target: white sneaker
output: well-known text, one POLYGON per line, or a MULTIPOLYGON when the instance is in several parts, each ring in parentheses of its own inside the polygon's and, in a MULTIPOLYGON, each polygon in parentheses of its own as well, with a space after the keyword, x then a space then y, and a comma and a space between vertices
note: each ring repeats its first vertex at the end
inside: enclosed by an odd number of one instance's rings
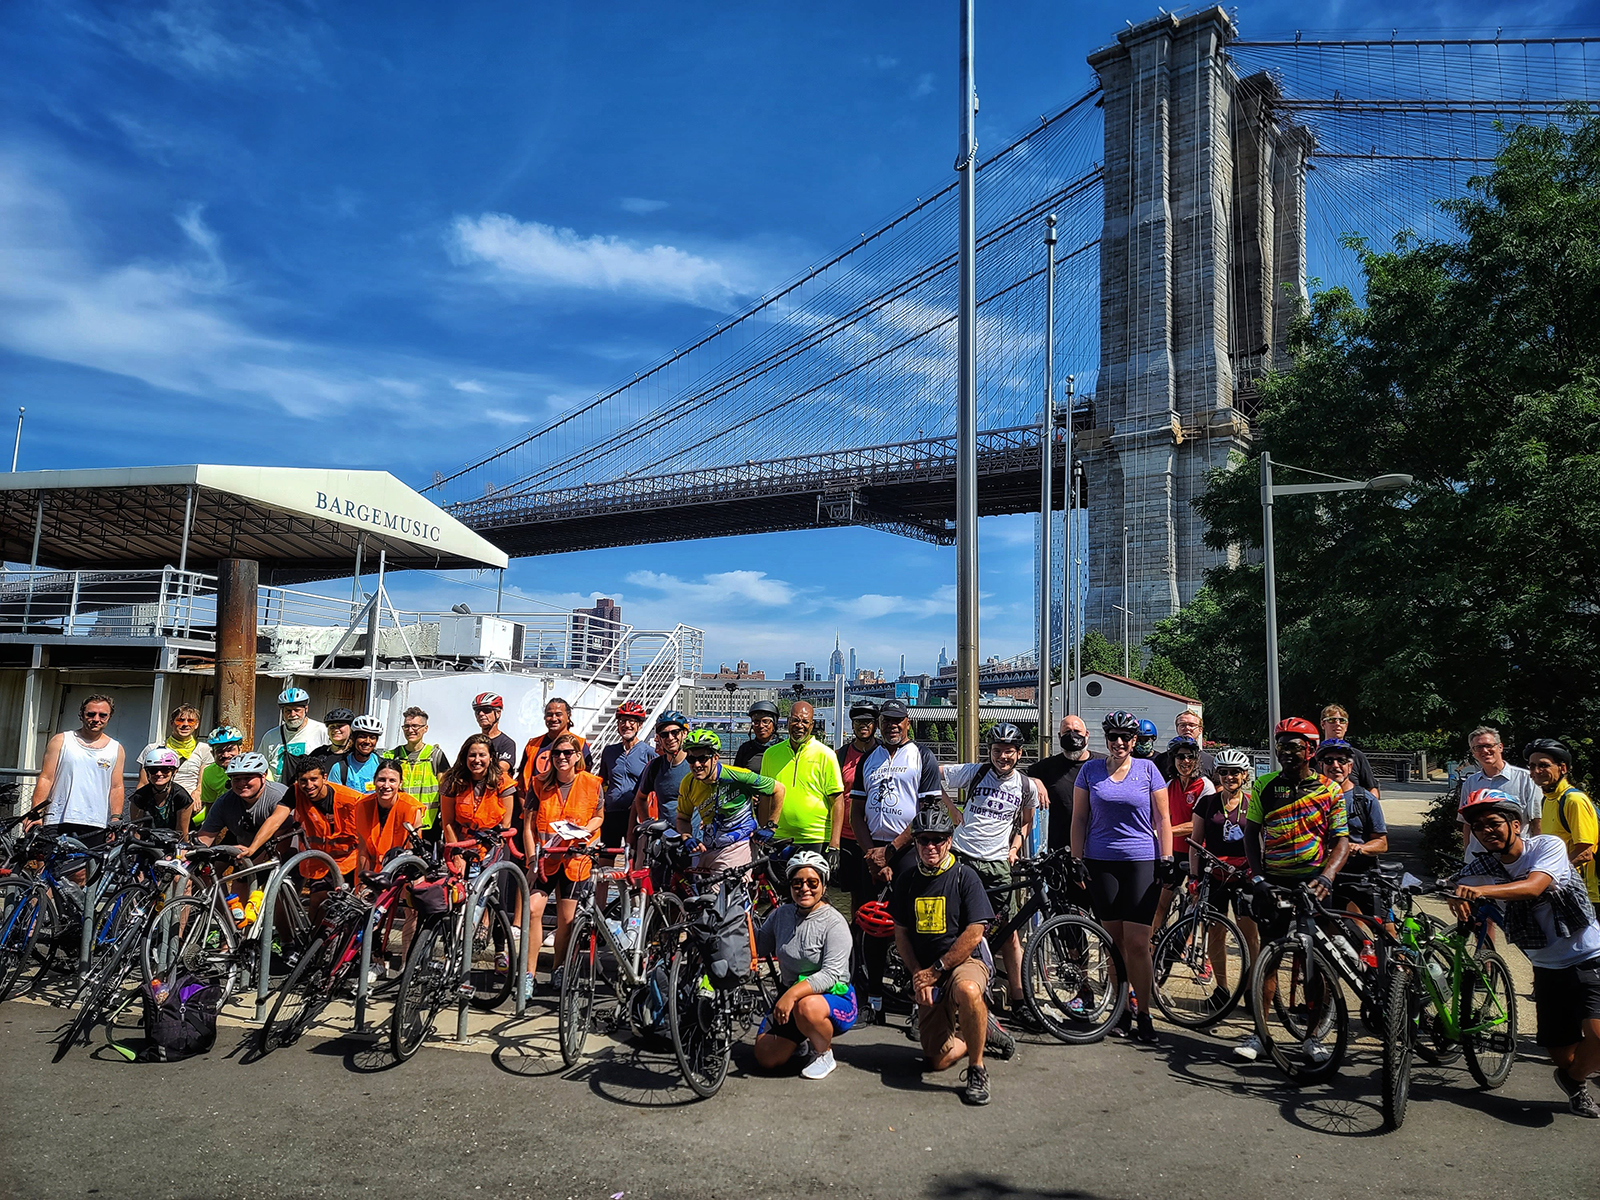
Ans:
POLYGON ((823 1078, 832 1073, 838 1064, 831 1049, 816 1057, 799 1072, 803 1078, 815 1080, 823 1078))
POLYGON ((1331 1056, 1331 1052, 1316 1038, 1308 1038, 1302 1045, 1302 1055, 1307 1063, 1314 1066, 1318 1066, 1327 1062, 1331 1056))
POLYGON ((1232 1052, 1233 1058, 1245 1062, 1255 1062, 1264 1048, 1256 1035, 1252 1034, 1234 1046, 1232 1052))
POLYGON ((554 942, 554 931, 545 935, 541 943, 541 947, 546 949, 553 948, 554 942))

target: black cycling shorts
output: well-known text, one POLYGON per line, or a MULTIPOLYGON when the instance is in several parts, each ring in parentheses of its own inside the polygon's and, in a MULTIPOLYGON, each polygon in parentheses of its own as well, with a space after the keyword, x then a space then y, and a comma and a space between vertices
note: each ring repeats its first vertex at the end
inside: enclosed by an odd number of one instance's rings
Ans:
POLYGON ((1537 1021, 1536 1043, 1547 1048, 1571 1046, 1580 1041, 1583 1035, 1583 1021, 1600 1020, 1600 956, 1586 962, 1563 968, 1533 967, 1533 990, 1537 1021))
POLYGON ((1157 861, 1153 860, 1108 860, 1086 859, 1086 865, 1090 876, 1088 890, 1095 917, 1099 922, 1122 921, 1146 925, 1152 925, 1158 907, 1161 889, 1156 880, 1157 861))

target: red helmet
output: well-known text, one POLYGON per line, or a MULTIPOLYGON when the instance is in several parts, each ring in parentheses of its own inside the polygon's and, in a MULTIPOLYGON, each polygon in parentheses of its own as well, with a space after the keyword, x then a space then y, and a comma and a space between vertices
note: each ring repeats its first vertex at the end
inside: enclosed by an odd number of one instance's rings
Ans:
POLYGON ((619 706, 616 714, 617 718, 628 717, 634 718, 642 723, 648 715, 645 709, 641 704, 634 701, 628 701, 619 706))
POLYGON ((862 904, 855 910, 854 919, 867 935, 879 937, 891 937, 894 933, 894 922, 886 903, 881 900, 872 900, 862 904))
POLYGON ((1320 742, 1321 732, 1317 726, 1308 720, 1291 716, 1280 721, 1274 729, 1274 739, 1285 735, 1303 737, 1314 747, 1320 742))
POLYGON ((488 691, 477 695, 473 702, 473 708, 488 707, 503 710, 504 704, 503 698, 499 695, 488 691))

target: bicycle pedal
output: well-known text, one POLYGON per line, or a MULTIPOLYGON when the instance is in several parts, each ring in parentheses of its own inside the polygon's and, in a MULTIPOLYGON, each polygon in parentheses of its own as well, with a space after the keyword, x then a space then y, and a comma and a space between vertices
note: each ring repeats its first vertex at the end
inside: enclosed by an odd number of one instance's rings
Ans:
POLYGON ((457 985, 456 992, 458 996, 463 999, 470 1000, 476 995, 476 986, 469 981, 457 985))

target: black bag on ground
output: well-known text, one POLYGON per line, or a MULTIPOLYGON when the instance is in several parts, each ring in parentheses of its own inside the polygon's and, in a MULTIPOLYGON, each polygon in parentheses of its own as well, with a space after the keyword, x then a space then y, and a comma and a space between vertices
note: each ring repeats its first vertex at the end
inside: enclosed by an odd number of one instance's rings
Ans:
POLYGON ((139 1057, 141 1061, 171 1062, 210 1052, 216 1040, 217 1018, 222 996, 221 986, 180 969, 154 993, 147 985, 143 990, 145 1034, 151 1044, 139 1057))

